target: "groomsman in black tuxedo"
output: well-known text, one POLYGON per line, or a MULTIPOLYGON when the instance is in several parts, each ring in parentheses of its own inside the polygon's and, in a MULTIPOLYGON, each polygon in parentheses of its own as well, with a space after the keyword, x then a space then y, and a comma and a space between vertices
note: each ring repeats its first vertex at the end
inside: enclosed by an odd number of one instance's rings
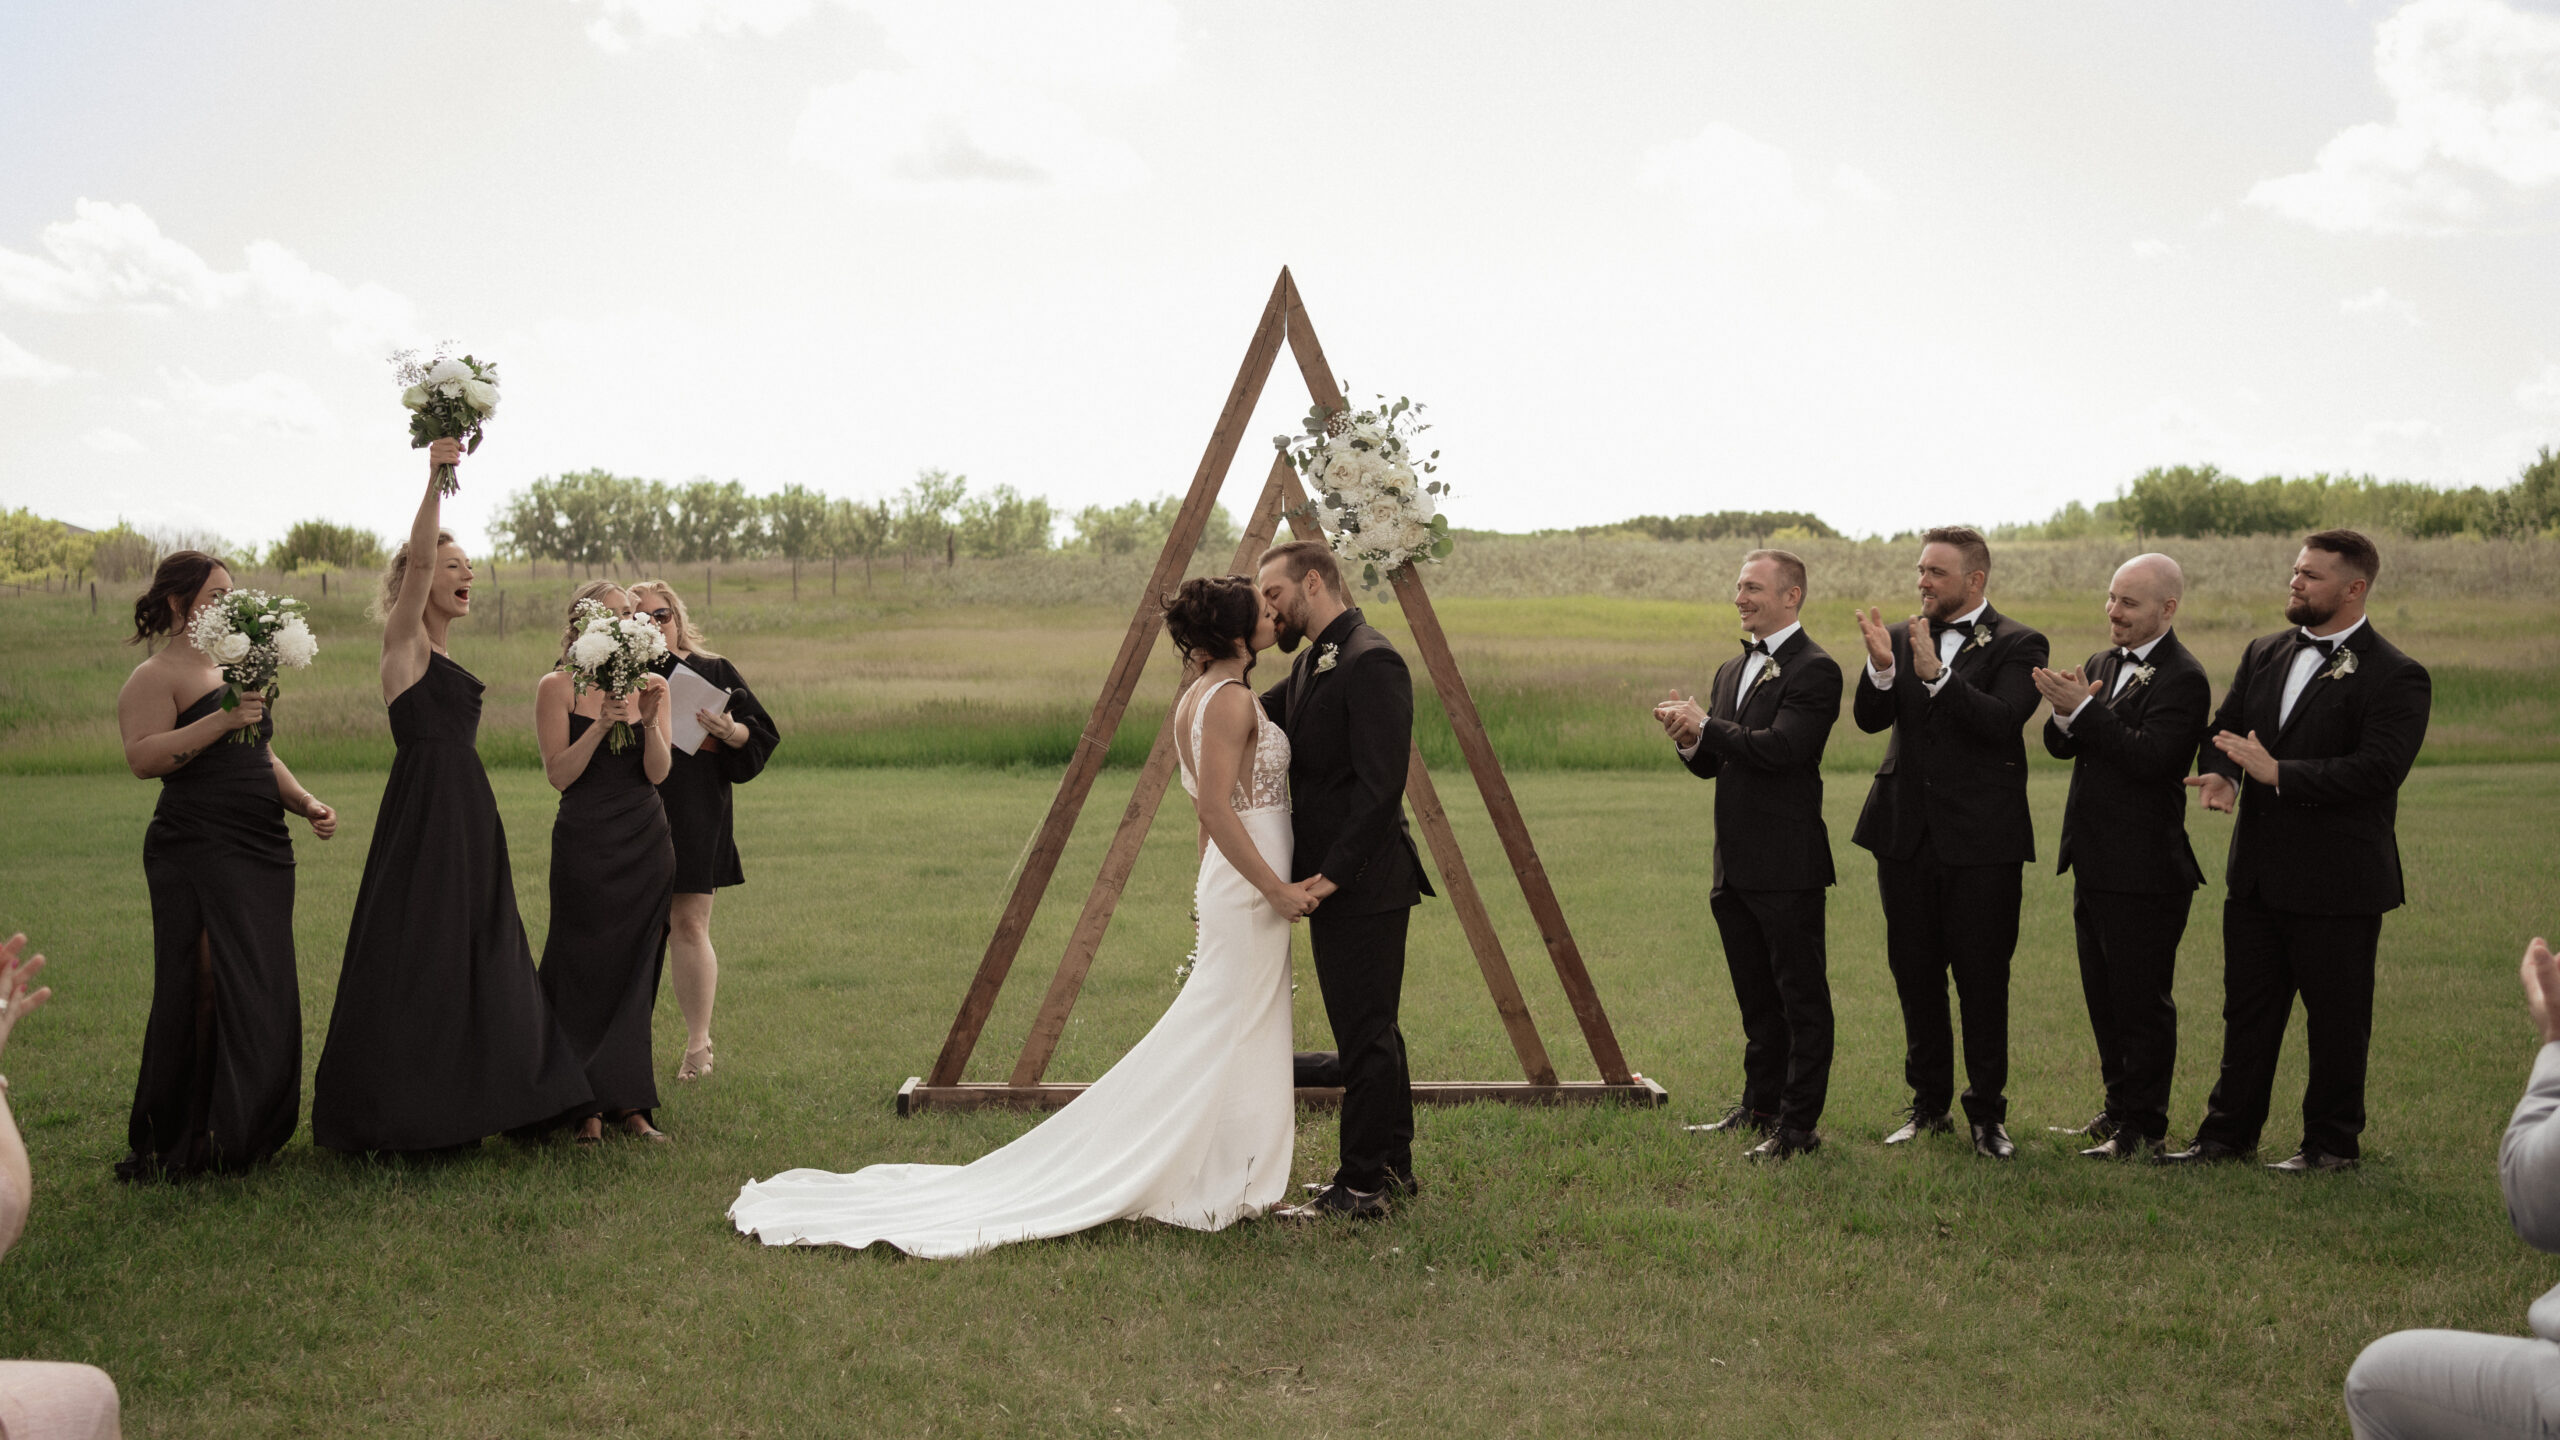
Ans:
POLYGON ((1733 601, 1746 632, 1741 654, 1719 667, 1706 710, 1675 692, 1655 710, 1692 774, 1716 781, 1709 904, 1720 932, 1745 1034, 1742 1101, 1720 1120, 1687 1128, 1696 1133, 1754 1131, 1763 1137, 1749 1153, 1754 1159, 1783 1159, 1817 1149, 1833 1046, 1833 1016, 1826 971, 1826 890, 1836 879, 1822 809, 1821 755, 1838 717, 1843 686, 1840 668, 1797 622, 1807 588, 1803 560, 1784 550, 1761 549, 1745 555, 1733 601))
POLYGON ((2288 1174, 2349 1169, 2358 1161, 2381 915, 2405 901, 2395 825, 2397 791, 2422 746, 2431 708, 2430 675, 2369 625, 2365 610, 2380 558, 2367 536, 2341 528, 2307 536, 2293 569, 2285 618, 2296 628, 2253 640, 2211 725, 2192 785, 2206 809, 2239 812, 2229 852, 2224 916, 2225 1032, 2220 1073, 2193 1147, 2161 1158, 2187 1164, 2238 1160, 2254 1150, 2268 1115, 2275 1065, 2297 993, 2305 1011, 2309 1058, 2301 1140, 2294 1156, 2268 1167, 2288 1174))
POLYGON ((1403 797, 1410 755, 1413 705, 1409 670, 1390 642, 1349 605, 1336 558, 1322 541, 1292 541, 1264 552, 1256 586, 1278 618, 1278 648, 1294 653, 1303 639, 1313 642, 1284 680, 1260 696, 1266 712, 1289 736, 1293 845, 1291 881, 1305 880, 1322 902, 1309 921, 1315 969, 1342 1071, 1339 1168, 1309 1202, 1279 1212, 1293 1219, 1382 1216, 1393 1197, 1413 1197, 1413 1102, 1399 1012, 1410 911, 1432 892, 1404 820, 1403 797))
POLYGON ((2182 570, 2165 554, 2144 554, 2126 562, 2113 576, 2105 605, 2112 645, 2073 670, 2037 669, 2032 678, 2053 711, 2042 732, 2050 754, 2074 762, 2060 839, 2058 871, 2075 875, 2073 914, 2081 977, 2105 1088, 2103 1108, 2087 1130, 2100 1143, 2079 1153, 2095 1159, 2131 1158, 2162 1151, 2176 1051, 2175 958, 2202 875, 2184 830, 2185 773, 2205 730, 2212 699, 2205 671, 2171 629, 2183 592, 2182 570))
POLYGON ((1912 1093, 1905 1124, 1886 1137, 1888 1146, 1951 1130, 1955 1048, 1946 993, 1951 974, 1961 1010, 1967 1087, 1962 1096, 1976 1152, 1991 1159, 2012 1159, 2015 1146, 2005 1131, 2009 979, 2018 930, 2022 867, 2034 857, 2023 728, 2039 700, 2032 673, 2050 658, 2046 637, 1991 608, 1985 596, 1991 559, 1985 537, 1967 526, 1925 531, 1916 576, 1923 614, 1889 627, 1875 608, 1857 614, 1868 657, 1851 710, 1862 732, 1892 731, 1852 840, 1875 854, 1887 928, 1887 950, 1906 1029, 1906 1079, 1912 1093))

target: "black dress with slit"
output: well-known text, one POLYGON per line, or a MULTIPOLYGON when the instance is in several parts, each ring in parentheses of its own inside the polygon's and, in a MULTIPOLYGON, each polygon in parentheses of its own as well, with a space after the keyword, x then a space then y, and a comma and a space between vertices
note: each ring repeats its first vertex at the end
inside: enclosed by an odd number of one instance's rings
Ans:
POLYGON ((669 656, 656 663, 657 674, 666 675, 680 662, 732 695, 726 713, 747 728, 750 737, 740 745, 672 752, 669 775, 658 787, 673 834, 677 860, 674 890, 678 893, 714 894, 717 888, 743 884, 745 879, 733 832, 732 787, 758 775, 780 742, 776 722, 745 685, 735 666, 724 658, 697 653, 681 661, 669 656))
MULTIPOLYGON (((239 743, 226 736, 166 777, 144 842, 143 865, 152 905, 155 965, 154 991, 129 1126, 130 1155, 115 1171, 129 1181, 243 1169, 277 1152, 295 1132, 300 1110, 301 1023, 293 932, 295 861, 270 760, 272 712, 239 743)), ((224 691, 218 687, 178 715, 180 728, 214 712, 224 691)))
MULTIPOLYGON (((594 1096, 580 1114, 649 1112, 658 1104, 652 1071, 651 1018, 661 978, 677 861, 664 808, 644 769, 645 742, 636 732, 620 754, 600 740, 579 777, 562 791, 552 837, 551 913, 540 973, 540 984, 594 1096)), ((574 713, 568 718, 571 743, 598 721, 574 713)))
POLYGON ((538 1126, 579 1113, 591 1098, 578 1063, 545 1002, 519 914, 502 820, 475 746, 483 685, 449 657, 432 653, 425 676, 391 702, 390 721, 396 748, 353 914, 332 1019, 314 1082, 313 1128, 319 1145, 347 1152, 439 1150, 473 1143, 488 1135, 538 1126))

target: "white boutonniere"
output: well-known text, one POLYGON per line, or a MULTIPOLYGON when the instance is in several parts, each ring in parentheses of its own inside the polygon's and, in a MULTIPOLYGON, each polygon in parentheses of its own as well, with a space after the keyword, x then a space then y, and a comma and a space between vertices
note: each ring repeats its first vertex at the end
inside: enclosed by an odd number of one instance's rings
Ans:
POLYGON ((1320 647, 1314 667, 1314 673, 1319 674, 1325 673, 1334 668, 1338 662, 1340 645, 1329 643, 1320 647))
POLYGON ((2132 671, 2125 687, 2127 690, 2145 684, 2152 680, 2156 672, 2156 667, 2147 663, 2139 666, 2132 671))
POLYGON ((1968 643, 1970 648, 1985 648, 1991 643, 1993 636, 1993 622, 1986 618, 1976 624, 1968 643))
POLYGON ((2355 672, 2358 667, 2357 653, 2342 646, 2329 667, 2322 673, 2322 678, 2332 680, 2341 679, 2355 672))
POLYGON ((1782 669, 1778 661, 1772 656, 1767 660, 1757 682, 1765 683, 1779 678, 1782 674, 1782 669))

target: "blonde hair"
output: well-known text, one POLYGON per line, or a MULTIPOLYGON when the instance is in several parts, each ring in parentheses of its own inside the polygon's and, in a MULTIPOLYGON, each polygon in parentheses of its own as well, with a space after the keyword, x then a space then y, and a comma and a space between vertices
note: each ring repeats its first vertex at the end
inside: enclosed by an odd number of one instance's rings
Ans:
POLYGON ((629 588, 636 598, 638 591, 653 590, 665 596, 667 607, 672 609, 682 647, 690 653, 712 659, 722 658, 707 649, 702 633, 690 619, 688 610, 679 593, 667 581, 652 578, 635 581, 629 588))
MULTIPOLYGON (((381 575, 379 593, 368 605, 368 615, 378 623, 386 621, 397 603, 409 561, 408 542, 404 541, 393 553, 381 575)), ((438 548, 456 542, 452 532, 439 530, 437 540, 438 548)))
POLYGON ((607 592, 629 593, 628 588, 610 580, 590 580, 579 585, 571 593, 565 608, 564 626, 559 659, 565 661, 568 657, 570 648, 584 629, 580 619, 580 610, 583 603, 590 600, 601 602, 599 597, 607 592))

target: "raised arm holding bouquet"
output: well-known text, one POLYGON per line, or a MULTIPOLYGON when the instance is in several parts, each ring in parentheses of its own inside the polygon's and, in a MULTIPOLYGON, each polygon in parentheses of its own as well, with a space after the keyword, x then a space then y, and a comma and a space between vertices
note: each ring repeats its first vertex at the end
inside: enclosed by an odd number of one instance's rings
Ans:
MULTIPOLYGON (((499 405, 499 379, 495 362, 482 362, 469 355, 451 357, 440 347, 435 355, 422 360, 415 351, 397 351, 391 356, 397 378, 405 387, 401 401, 410 412, 411 448, 427 448, 440 439, 462 441, 460 454, 477 453, 485 423, 499 405)), ((443 459, 435 464, 432 477, 441 495, 451 495, 459 488, 456 461, 443 459)))

